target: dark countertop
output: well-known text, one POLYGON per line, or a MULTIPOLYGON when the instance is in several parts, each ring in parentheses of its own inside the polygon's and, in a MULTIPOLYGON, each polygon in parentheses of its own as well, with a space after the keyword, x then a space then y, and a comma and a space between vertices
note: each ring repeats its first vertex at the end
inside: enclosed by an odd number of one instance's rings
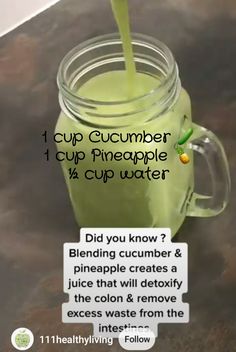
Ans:
MULTIPOLYGON (((78 229, 74 220, 60 167, 57 163, 47 164, 43 159, 44 147, 41 134, 44 130, 53 131, 59 111, 55 79, 58 66, 64 54, 77 44, 96 35, 116 31, 108 0, 62 0, 59 4, 0 39, 0 169, 0 231, 1 235, 0 258, 1 286, 0 347, 4 352, 12 351, 9 342, 11 332, 17 327, 26 325, 38 336, 55 334, 67 336, 92 332, 90 325, 61 324, 61 304, 64 299, 62 288, 62 243, 78 240, 78 229)), ((183 84, 192 97, 194 120, 215 132, 224 144, 229 161, 232 179, 232 190, 230 203, 224 213, 214 219, 187 218, 176 239, 189 244, 189 292, 185 299, 191 304, 191 322, 187 324, 159 325, 159 337, 152 351, 167 352, 236 352, 236 200, 235 182, 236 166, 236 64, 236 5, 234 0, 183 0, 179 1, 131 0, 133 30, 152 35, 167 43, 174 53, 179 64, 183 84)), ((82 350, 121 351, 117 343, 111 347, 94 345, 89 347, 45 345, 39 347, 38 338, 31 351, 73 351, 82 350)), ((50 147, 55 148, 51 141, 50 147)))

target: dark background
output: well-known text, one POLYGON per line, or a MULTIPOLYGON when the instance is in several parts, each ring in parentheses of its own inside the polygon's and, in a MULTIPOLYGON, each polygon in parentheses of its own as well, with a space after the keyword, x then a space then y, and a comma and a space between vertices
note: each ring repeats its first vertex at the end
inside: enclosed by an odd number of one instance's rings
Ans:
MULTIPOLYGON (((9 343, 11 332, 17 327, 26 326, 34 332, 36 341, 31 351, 121 351, 117 342, 112 346, 85 346, 39 345, 39 336, 56 334, 64 336, 75 334, 87 335, 93 331, 89 325, 61 324, 61 304, 64 299, 62 287, 62 243, 78 240, 78 229, 73 217, 65 185, 59 165, 55 163, 46 163, 43 158, 45 147, 41 135, 44 130, 53 131, 59 111, 55 79, 60 60, 72 47, 93 36, 116 31, 108 0, 62 0, 59 4, 0 39, 0 234, 1 238, 0 253, 0 273, 1 277, 0 298, 1 305, 0 322, 0 351, 13 351, 9 343)), ((230 203, 225 212, 214 219, 187 218, 176 239, 189 244, 189 293, 185 299, 191 304, 191 320, 189 324, 159 325, 159 337, 152 351, 165 352, 236 352, 236 230, 235 176, 236 158, 235 154, 236 136, 236 0, 130 0, 133 31, 149 34, 165 42, 172 50, 179 65, 182 82, 192 97, 194 121, 214 131, 224 144, 230 165, 232 180, 232 190, 230 203)), ((55 147, 50 140, 50 149, 55 147)))

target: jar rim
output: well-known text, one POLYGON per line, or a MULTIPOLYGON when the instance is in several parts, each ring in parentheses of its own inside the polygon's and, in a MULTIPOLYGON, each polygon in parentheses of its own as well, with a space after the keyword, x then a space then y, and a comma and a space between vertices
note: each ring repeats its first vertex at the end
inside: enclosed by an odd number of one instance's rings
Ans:
MULTIPOLYGON (((76 46, 65 55, 59 66, 57 77, 57 84, 61 94, 69 99, 73 99, 74 103, 87 107, 91 106, 98 106, 119 105, 130 103, 144 99, 156 93, 166 85, 173 76, 174 72, 177 70, 178 75, 178 68, 171 50, 161 41, 151 36, 138 33, 131 33, 132 43, 134 45, 140 45, 145 44, 155 51, 162 55, 162 56, 166 61, 168 65, 168 71, 163 81, 159 81, 156 88, 154 88, 150 91, 142 95, 130 98, 120 101, 109 101, 109 102, 91 99, 81 96, 77 93, 75 94, 67 82, 66 75, 66 71, 71 63, 75 59, 80 55, 82 55, 94 49, 98 46, 104 45, 105 46, 115 44, 122 44, 121 38, 119 33, 112 33, 94 37, 91 39, 84 41, 76 46)), ((135 51, 134 56, 135 58, 135 51)))

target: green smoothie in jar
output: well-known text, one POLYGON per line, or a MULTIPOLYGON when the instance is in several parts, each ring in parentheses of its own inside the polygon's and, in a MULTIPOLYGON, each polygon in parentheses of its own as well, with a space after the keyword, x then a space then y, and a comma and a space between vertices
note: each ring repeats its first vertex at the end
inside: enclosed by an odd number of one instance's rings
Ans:
MULTIPOLYGON (((181 86, 176 63, 171 52, 164 44, 153 38, 136 34, 130 36, 127 0, 112 0, 112 7, 119 29, 120 35, 114 34, 95 38, 76 47, 64 58, 59 69, 58 82, 62 110, 57 123, 55 133, 81 133, 84 138, 76 146, 63 142, 57 145, 59 150, 70 154, 74 151, 81 150, 87 155, 75 165, 73 161, 63 160, 62 167, 76 218, 81 227, 170 227, 173 235, 179 229, 188 211, 192 215, 202 215, 201 211, 195 214, 193 208, 188 210, 189 205, 193 200, 193 190, 194 186, 192 150, 188 150, 190 162, 184 166, 180 161, 176 151, 176 144, 182 135, 192 127, 190 98, 187 93, 181 86), (146 164, 141 160, 135 163, 125 158, 127 153, 131 154, 138 151, 143 154, 152 152, 156 156, 146 164), (76 167, 80 179, 73 179, 68 171, 76 167), (114 172, 115 177, 106 179, 106 172, 114 172), (144 135, 157 137, 151 141, 144 135)), ((196 125, 195 130, 200 129, 196 125)))

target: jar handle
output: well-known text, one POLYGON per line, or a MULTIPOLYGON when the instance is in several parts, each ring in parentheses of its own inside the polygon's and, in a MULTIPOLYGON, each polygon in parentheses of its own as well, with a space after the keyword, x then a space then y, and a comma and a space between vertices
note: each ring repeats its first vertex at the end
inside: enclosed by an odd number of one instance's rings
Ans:
POLYGON ((211 177, 212 187, 213 190, 210 196, 193 193, 188 205, 186 215, 191 216, 208 217, 217 215, 224 210, 229 200, 229 197, 231 185, 229 167, 223 146, 217 137, 214 133, 196 124, 193 124, 194 133, 188 143, 188 148, 200 154, 204 157, 208 165, 211 177))

